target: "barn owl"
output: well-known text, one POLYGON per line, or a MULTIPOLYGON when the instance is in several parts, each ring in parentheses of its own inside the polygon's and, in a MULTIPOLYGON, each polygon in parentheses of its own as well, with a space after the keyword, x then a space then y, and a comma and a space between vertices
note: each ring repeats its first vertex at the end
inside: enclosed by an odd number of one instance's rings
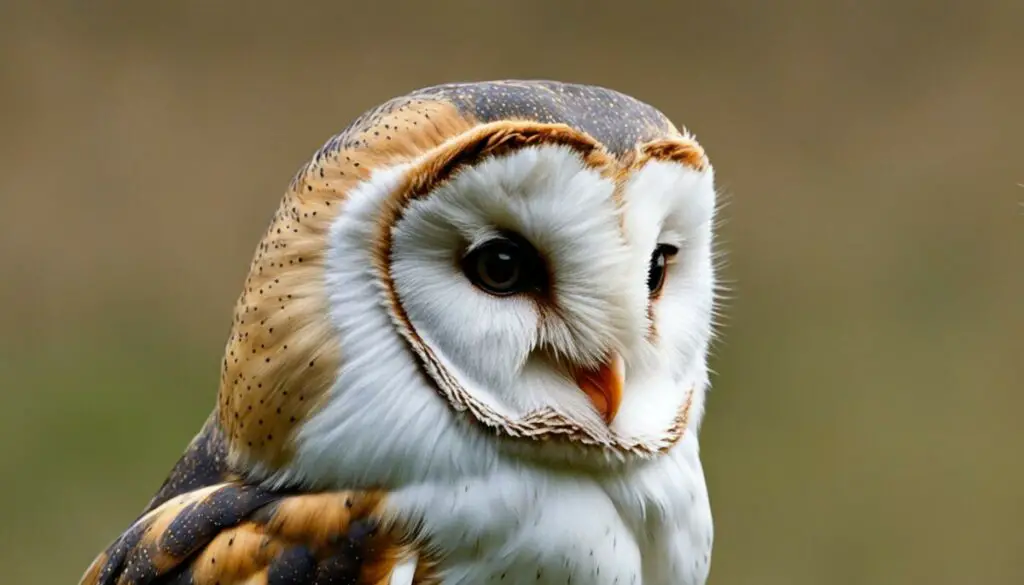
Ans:
POLYGON ((502 81, 452 84, 421 89, 369 110, 323 146, 294 177, 256 252, 237 306, 222 362, 217 405, 145 510, 87 569, 81 584, 452 585, 699 585, 708 577, 713 537, 711 510, 699 453, 698 432, 709 382, 706 361, 716 304, 713 241, 716 198, 712 166, 695 138, 648 104, 606 88, 545 81, 502 81))

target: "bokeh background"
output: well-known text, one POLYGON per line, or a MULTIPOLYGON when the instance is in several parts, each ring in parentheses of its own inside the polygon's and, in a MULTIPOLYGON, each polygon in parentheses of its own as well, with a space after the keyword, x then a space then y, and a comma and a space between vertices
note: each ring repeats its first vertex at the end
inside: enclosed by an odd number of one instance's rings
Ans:
POLYGON ((720 237, 729 260, 722 274, 734 289, 713 361, 716 374, 701 439, 717 529, 711 584, 1024 584, 1024 155, 1024 3, 1018 0, 803 2, 332 2, 164 3, 51 1, 0 5, 0 470, 0 565, 8 583, 75 583, 88 563, 140 511, 211 408, 232 307, 256 243, 293 173, 314 150, 360 112, 394 95, 439 82, 501 78, 552 78, 610 86, 650 102, 696 133, 710 153, 727 200, 720 237))

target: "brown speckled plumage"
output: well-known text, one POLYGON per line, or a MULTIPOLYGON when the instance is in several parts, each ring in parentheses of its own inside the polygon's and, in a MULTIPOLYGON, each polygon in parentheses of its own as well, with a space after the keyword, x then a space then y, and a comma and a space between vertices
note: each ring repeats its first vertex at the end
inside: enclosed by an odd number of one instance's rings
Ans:
MULTIPOLYGON (((379 167, 413 160, 455 137, 490 124, 489 132, 508 122, 518 128, 510 133, 523 138, 522 127, 541 128, 546 140, 556 135, 584 151, 591 165, 615 174, 653 158, 669 158, 699 169, 707 164, 703 150, 653 107, 610 89, 545 81, 500 81, 432 86, 386 102, 359 117, 317 151, 292 180, 257 249, 236 307, 222 364, 217 407, 139 519, 98 557, 83 578, 82 585, 179 584, 195 585, 377 583, 385 579, 405 536, 374 533, 376 522, 386 511, 382 494, 342 492, 307 494, 265 490, 252 483, 287 464, 294 433, 324 399, 345 356, 330 325, 324 279, 325 239, 347 193, 379 167)), ((534 422, 563 434, 573 432, 543 413, 536 413, 534 422)), ((690 407, 688 403, 674 432, 682 433, 690 407)), ((440 173, 424 173, 423 180, 444 180, 440 173)), ((429 582, 429 577, 418 570, 416 584, 429 582)), ((536 430, 531 426, 519 434, 526 437, 536 430)), ((423 360, 423 348, 414 348, 423 360)))
POLYGON ((328 321, 323 276, 325 241, 329 225, 347 191, 384 163, 409 159, 470 126, 451 105, 432 101, 410 100, 369 114, 330 141, 294 179, 255 254, 245 286, 236 306, 233 325, 222 365, 218 418, 230 446, 229 454, 236 464, 257 462, 274 469, 288 459, 287 443, 299 422, 314 408, 332 382, 342 356, 328 321))

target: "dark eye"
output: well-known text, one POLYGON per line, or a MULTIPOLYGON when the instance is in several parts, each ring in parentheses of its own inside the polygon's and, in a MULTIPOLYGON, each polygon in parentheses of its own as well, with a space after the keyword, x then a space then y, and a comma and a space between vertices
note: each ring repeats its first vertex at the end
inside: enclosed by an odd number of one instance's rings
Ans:
POLYGON ((473 249, 463 260, 463 269, 466 275, 474 285, 489 293, 496 295, 508 295, 538 288, 541 283, 541 264, 537 253, 529 244, 510 237, 500 237, 484 243, 473 249))
POLYGON ((648 282, 649 296, 653 298, 659 294, 664 284, 666 273, 668 260, 679 252, 677 247, 665 244, 662 244, 657 246, 651 258, 649 269, 648 282))

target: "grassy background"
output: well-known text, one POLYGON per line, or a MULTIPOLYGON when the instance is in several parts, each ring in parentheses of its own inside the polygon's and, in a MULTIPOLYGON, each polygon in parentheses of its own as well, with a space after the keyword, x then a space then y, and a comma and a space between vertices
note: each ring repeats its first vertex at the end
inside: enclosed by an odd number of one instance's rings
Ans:
POLYGON ((359 112, 395 94, 443 81, 540 76, 610 86, 647 100, 696 132, 710 154, 729 200, 722 235, 731 260, 724 275, 736 289, 713 364, 717 373, 701 440, 718 530, 711 584, 1024 584, 1024 426, 1024 187, 1024 74, 1024 3, 1018 1, 710 2, 351 2, 148 3, 47 1, 0 6, 0 336, 0 466, 4 471, 0 563, 10 584, 74 583, 89 561, 141 509, 212 406, 230 313, 253 249, 291 175, 315 149, 359 112))

